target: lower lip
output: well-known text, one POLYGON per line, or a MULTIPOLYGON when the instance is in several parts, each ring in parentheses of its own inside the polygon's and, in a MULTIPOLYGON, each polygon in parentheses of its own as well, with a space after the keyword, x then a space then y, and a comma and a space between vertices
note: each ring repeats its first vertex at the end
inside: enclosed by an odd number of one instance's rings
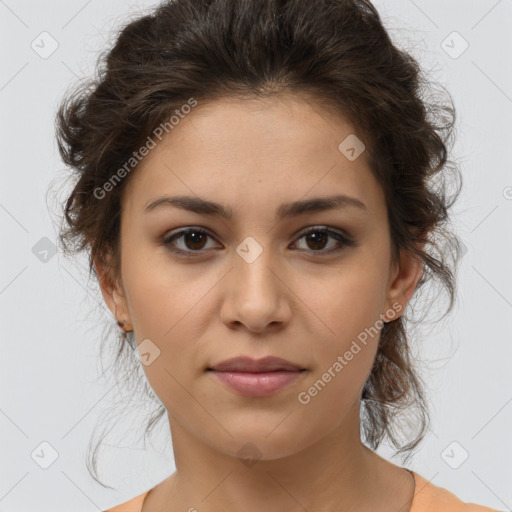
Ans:
POLYGON ((214 374, 224 383, 236 391, 248 397, 262 397, 274 394, 281 390, 301 376, 305 372, 301 371, 277 371, 257 373, 241 372, 223 372, 210 370, 210 373, 214 374))

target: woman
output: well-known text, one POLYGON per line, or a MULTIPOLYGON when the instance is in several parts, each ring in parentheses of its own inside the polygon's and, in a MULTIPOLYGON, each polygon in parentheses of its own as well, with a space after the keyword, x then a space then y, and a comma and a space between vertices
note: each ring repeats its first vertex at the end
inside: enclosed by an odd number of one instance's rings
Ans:
POLYGON ((455 511, 490 511, 484 506, 466 503, 411 470, 389 462, 373 451, 387 438, 401 454, 411 454, 428 428, 428 413, 420 381, 409 355, 405 310, 418 289, 437 277, 454 298, 454 272, 443 257, 436 256, 443 237, 457 245, 457 237, 447 232, 448 212, 460 189, 450 198, 446 195, 445 175, 457 169, 447 157, 455 113, 452 104, 429 103, 421 96, 427 84, 415 59, 393 45, 372 3, 361 0, 178 0, 166 3, 125 27, 104 60, 97 82, 69 96, 58 111, 58 142, 63 160, 77 171, 77 182, 66 204, 61 243, 67 252, 88 249, 91 273, 98 279, 104 299, 122 331, 119 352, 135 349, 148 381, 169 421, 176 471, 153 488, 110 511, 156 512, 194 510, 210 512, 240 508, 250 511, 304 510, 455 511), (416 421, 417 430, 401 440, 395 417, 400 413, 416 421))

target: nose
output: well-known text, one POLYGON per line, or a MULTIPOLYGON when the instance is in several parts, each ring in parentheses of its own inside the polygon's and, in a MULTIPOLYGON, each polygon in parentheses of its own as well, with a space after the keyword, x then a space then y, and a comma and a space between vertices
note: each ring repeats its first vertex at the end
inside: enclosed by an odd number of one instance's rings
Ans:
POLYGON ((261 333, 270 329, 275 330, 281 329, 290 322, 291 314, 290 296, 293 295, 286 283, 286 277, 267 250, 263 250, 256 259, 247 258, 243 255, 235 254, 233 260, 233 269, 226 275, 227 279, 223 280, 223 300, 220 313, 222 322, 231 329, 244 328, 252 332, 261 333))

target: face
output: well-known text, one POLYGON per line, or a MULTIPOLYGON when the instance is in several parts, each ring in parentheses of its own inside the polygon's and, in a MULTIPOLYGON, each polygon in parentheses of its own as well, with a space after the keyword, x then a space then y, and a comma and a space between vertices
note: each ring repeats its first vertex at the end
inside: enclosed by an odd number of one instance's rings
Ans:
POLYGON ((249 442, 257 447, 263 460, 288 456, 349 427, 359 435, 358 412, 362 388, 369 375, 376 354, 382 320, 392 320, 401 315, 419 279, 420 263, 404 255, 400 266, 392 263, 390 237, 384 193, 367 165, 365 152, 351 160, 338 147, 354 130, 346 120, 323 110, 311 100, 297 96, 282 96, 273 100, 258 101, 226 99, 195 107, 143 160, 123 190, 121 218, 121 273, 113 291, 102 281, 103 296, 117 319, 127 319, 132 324, 136 341, 147 355, 143 367, 152 388, 166 408, 172 428, 173 423, 215 450, 234 455, 249 442), (246 396, 227 385, 207 368, 238 355, 258 359, 269 355, 281 357, 304 369, 287 386, 267 396, 246 396), (163 197, 188 196, 222 205, 230 217, 188 209, 165 201, 154 203, 163 197), (283 205, 334 196, 349 197, 334 207, 290 210, 283 205))

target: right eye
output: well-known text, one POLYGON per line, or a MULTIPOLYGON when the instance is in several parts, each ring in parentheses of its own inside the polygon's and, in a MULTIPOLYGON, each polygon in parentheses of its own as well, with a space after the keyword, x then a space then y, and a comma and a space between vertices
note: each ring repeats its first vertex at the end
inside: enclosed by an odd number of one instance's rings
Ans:
POLYGON ((166 246, 167 249, 175 253, 186 256, 192 256, 192 253, 201 253, 203 248, 204 248, 207 237, 213 238, 208 232, 200 228, 189 227, 191 228, 183 229, 171 235, 166 236, 162 241, 162 244, 166 246), (180 240, 181 248, 176 246, 175 241, 180 240))

